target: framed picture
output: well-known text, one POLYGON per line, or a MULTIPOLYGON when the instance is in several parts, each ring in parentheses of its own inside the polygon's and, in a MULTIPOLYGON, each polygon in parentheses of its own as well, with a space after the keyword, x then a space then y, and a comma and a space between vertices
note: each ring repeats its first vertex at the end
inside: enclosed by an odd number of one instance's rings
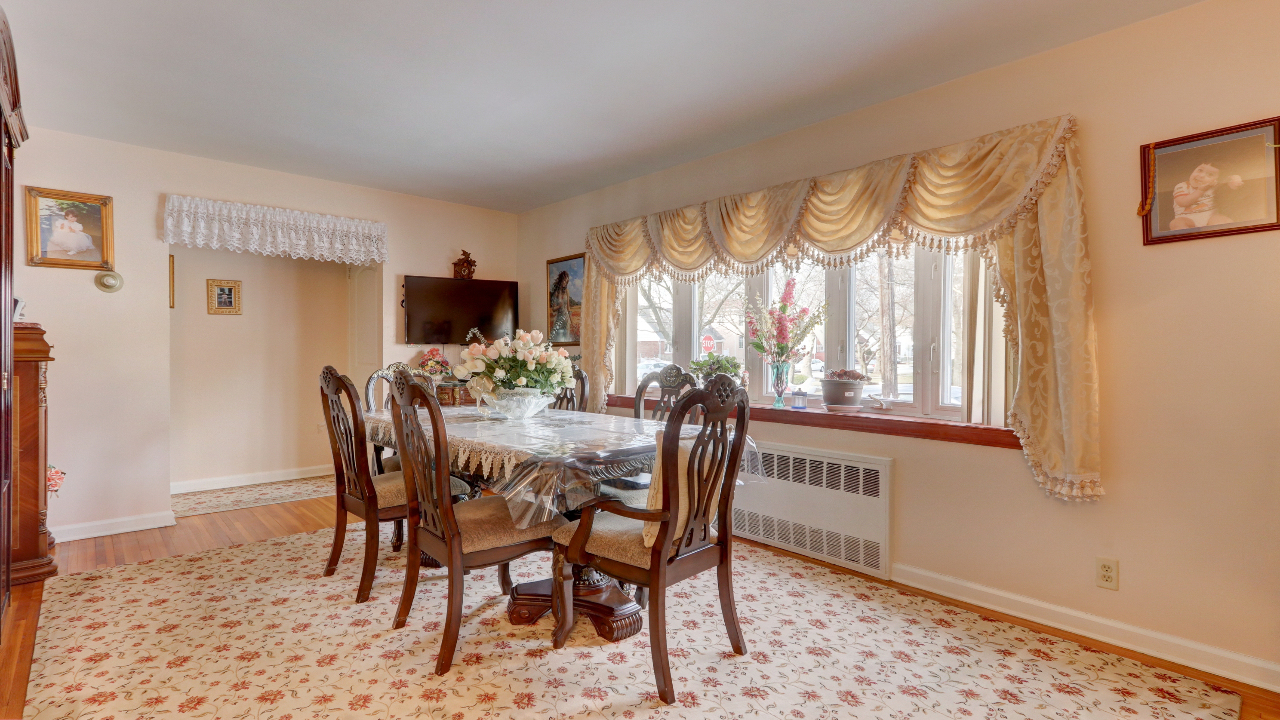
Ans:
POLYGON ((553 346, 578 345, 581 341, 582 308, 585 266, 585 253, 547 260, 548 304, 548 338, 553 346))
POLYGON ((1280 117, 1149 144, 1141 149, 1143 200, 1138 212, 1143 218, 1144 245, 1280 229, 1277 177, 1280 173, 1280 158, 1274 146, 1280 134, 1280 117))
POLYGON ((28 264, 34 266, 104 270, 113 270, 114 257, 111 197, 33 187, 26 187, 26 211, 28 264))
POLYGON ((207 287, 208 313, 222 315, 241 315, 241 281, 208 279, 207 287))

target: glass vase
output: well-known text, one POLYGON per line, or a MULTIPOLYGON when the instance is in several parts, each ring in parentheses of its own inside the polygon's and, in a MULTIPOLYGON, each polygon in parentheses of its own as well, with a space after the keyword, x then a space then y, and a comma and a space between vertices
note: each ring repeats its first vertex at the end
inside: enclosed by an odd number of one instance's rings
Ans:
POLYGON ((776 410, 785 408, 784 399, 784 394, 789 384, 791 363, 787 362, 771 363, 771 372, 772 388, 775 394, 775 398, 773 406, 776 410))

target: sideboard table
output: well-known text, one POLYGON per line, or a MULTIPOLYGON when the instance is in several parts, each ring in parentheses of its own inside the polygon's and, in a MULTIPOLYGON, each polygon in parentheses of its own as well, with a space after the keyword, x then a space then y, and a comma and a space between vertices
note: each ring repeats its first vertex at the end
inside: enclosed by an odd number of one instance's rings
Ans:
POLYGON ((47 364, 54 359, 50 353, 52 347, 44 339, 45 332, 38 323, 14 323, 14 391, 13 400, 14 434, 17 461, 14 479, 12 569, 12 584, 36 582, 57 574, 57 565, 51 554, 55 542, 47 530, 47 364))

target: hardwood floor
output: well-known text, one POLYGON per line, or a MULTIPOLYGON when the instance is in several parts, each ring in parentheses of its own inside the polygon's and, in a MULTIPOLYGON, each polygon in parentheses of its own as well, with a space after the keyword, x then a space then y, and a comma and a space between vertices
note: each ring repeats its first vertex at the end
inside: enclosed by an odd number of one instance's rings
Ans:
MULTIPOLYGON (((321 498, 180 518, 175 526, 58 544, 55 555, 62 575, 269 539, 331 527, 334 520, 334 498, 321 498)), ((846 573, 1029 628, 1203 680, 1239 692, 1243 698, 1240 720, 1280 720, 1280 694, 1276 693, 1123 648, 893 582, 887 582, 803 556, 745 540, 735 540, 830 568, 834 572, 846 573)), ((19 719, 22 715, 44 583, 33 583, 15 587, 12 607, 5 618, 4 645, 0 647, 0 720, 19 719)))

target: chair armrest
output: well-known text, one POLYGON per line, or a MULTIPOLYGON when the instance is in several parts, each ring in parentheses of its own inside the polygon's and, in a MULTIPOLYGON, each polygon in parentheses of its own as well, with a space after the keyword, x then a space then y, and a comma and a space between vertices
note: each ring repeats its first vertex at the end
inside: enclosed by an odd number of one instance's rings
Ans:
POLYGON ((611 498, 601 498, 590 503, 592 508, 633 519, 656 522, 664 521, 670 519, 670 512, 662 510, 652 510, 630 506, 617 499, 611 498))

